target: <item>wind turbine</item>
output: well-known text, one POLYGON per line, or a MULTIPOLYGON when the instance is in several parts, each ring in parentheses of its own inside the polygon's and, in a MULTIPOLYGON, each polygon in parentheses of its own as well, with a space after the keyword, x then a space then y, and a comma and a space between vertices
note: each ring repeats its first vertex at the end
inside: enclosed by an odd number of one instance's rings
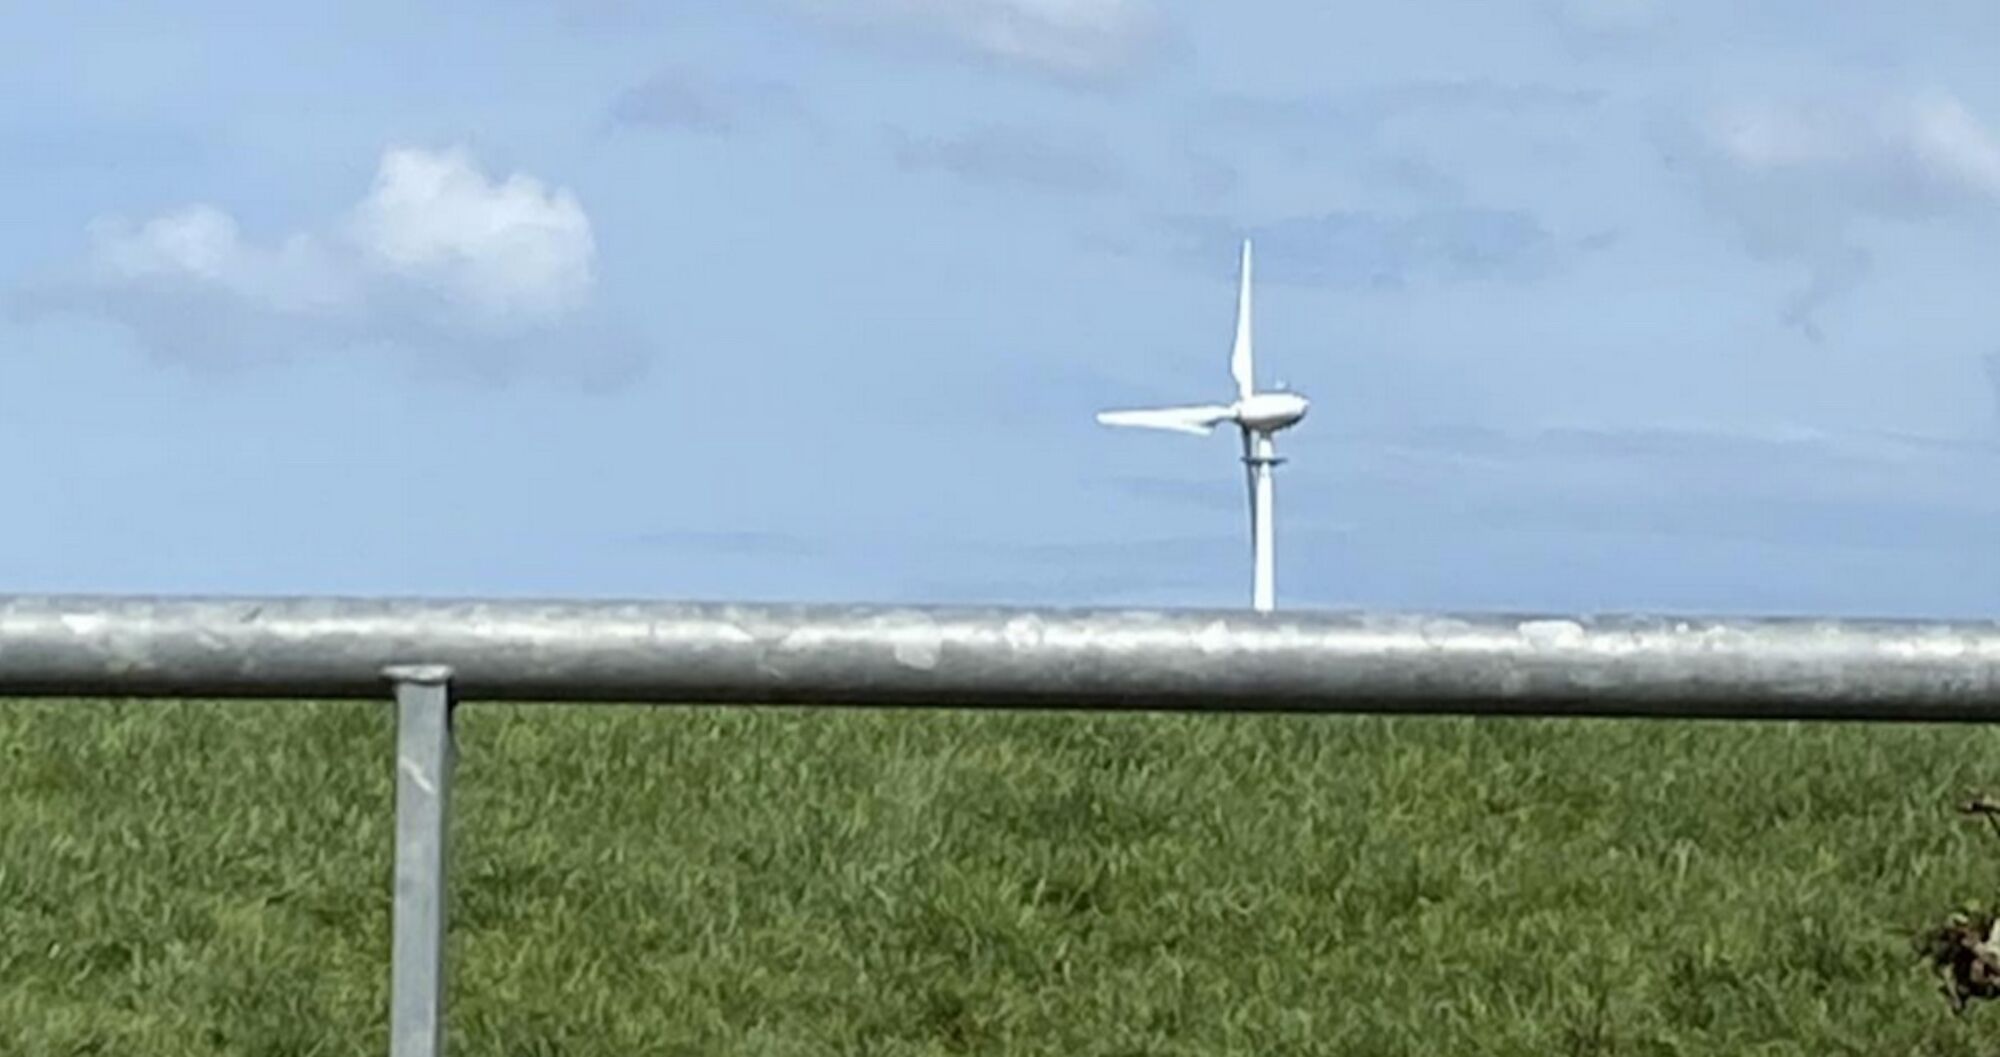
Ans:
POLYGON ((1287 391, 1255 391, 1253 368, 1252 292, 1252 246, 1247 239, 1242 248, 1236 334, 1229 367, 1237 388, 1237 399, 1232 403, 1100 412, 1096 420, 1104 425, 1160 429, 1205 435, 1224 423, 1234 422, 1240 430, 1249 494, 1253 563, 1252 605, 1257 612, 1269 612, 1274 606, 1275 588, 1274 523, 1274 469, 1282 460, 1276 454, 1274 434, 1298 423, 1310 407, 1306 397, 1287 391))

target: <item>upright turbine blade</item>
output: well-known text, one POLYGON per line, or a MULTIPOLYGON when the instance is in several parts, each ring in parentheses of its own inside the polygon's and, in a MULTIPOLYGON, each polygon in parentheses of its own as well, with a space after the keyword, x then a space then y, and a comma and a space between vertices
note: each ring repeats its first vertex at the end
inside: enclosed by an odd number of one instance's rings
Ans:
POLYGON ((1243 244, 1240 269, 1237 326, 1230 367, 1240 398, 1248 398, 1254 391, 1253 371, 1252 284, 1252 254, 1250 241, 1246 239, 1243 244))

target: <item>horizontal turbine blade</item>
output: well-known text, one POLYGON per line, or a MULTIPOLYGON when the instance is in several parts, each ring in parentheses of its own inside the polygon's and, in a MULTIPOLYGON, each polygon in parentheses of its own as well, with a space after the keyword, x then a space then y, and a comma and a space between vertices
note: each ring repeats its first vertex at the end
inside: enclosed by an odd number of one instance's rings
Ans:
POLYGON ((1112 426, 1160 429, 1196 434, 1208 434, 1216 425, 1233 419, 1234 411, 1231 407, 1216 405, 1195 406, 1109 411, 1099 413, 1096 417, 1099 423, 1112 426))

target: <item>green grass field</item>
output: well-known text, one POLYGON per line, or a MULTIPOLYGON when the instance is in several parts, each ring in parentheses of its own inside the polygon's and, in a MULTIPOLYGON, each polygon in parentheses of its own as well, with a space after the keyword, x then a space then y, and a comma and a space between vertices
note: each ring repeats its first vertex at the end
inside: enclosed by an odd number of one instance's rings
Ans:
MULTIPOLYGON (((1958 905, 2000 894, 2000 841, 1951 811, 1964 790, 2000 786, 2000 731, 1952 728, 1258 717, 980 715, 468 706, 463 712, 455 821, 452 1041, 455 1054, 1972 1054, 2000 1052, 2000 1008, 1953 1018, 1910 940, 1958 905)), ((386 704, 0 703, 0 1055, 376 1054, 384 1053, 391 775, 386 704)))

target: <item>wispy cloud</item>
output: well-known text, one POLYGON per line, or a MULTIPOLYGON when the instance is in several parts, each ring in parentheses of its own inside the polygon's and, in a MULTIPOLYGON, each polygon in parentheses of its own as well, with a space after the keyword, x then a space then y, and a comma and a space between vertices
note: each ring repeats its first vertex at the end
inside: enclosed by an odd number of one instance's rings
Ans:
POLYGON ((1031 71, 1076 84, 1102 84, 1135 74, 1157 58, 1168 39, 1165 19, 1151 0, 788 0, 793 7, 837 26, 919 43, 945 46, 955 52, 1031 71))
MULTIPOLYGON (((228 211, 210 204, 188 205, 139 222, 117 217, 100 218, 88 229, 89 250, 81 265, 18 296, 15 307, 31 315, 59 312, 98 317, 122 324, 152 353, 184 363, 239 366, 283 358, 296 352, 371 346, 420 349, 486 358, 466 365, 480 372, 508 369, 533 356, 535 346, 587 327, 598 339, 610 336, 588 312, 596 282, 596 248, 592 224, 574 194, 523 174, 491 179, 465 151, 392 148, 383 154, 372 186, 360 202, 329 223, 266 241, 250 237, 228 211)), ((625 359, 634 346, 613 340, 563 365, 596 375, 630 366, 584 361, 594 356, 625 359)))
POLYGON ((1471 429, 1412 436, 1391 443, 1429 456, 1428 467, 1474 473, 1483 483, 1474 501, 1481 523, 1497 529, 1536 527, 1568 533, 1755 540, 1794 546, 1964 550, 1997 512, 1990 498, 1963 485, 2000 465, 2000 447, 1960 439, 1785 426, 1754 428, 1692 423, 1655 425, 1556 425, 1520 430, 1471 429))
MULTIPOLYGON (((1220 474, 1212 474, 1205 478, 1196 480, 1151 476, 1114 477, 1103 480, 1104 486, 1139 500, 1206 510, 1244 509, 1247 501, 1239 481, 1223 479, 1220 474)), ((1216 464, 1221 460, 1211 459, 1216 464)))
MULTIPOLYGON (((1185 604, 1188 599, 1234 592, 1238 582, 1247 580, 1244 536, 1212 534, 1065 542, 1017 543, 960 543, 955 548, 966 558, 955 572, 927 576, 914 585, 916 594, 992 604, 1129 604, 1144 600, 1185 604)), ((1286 539, 1295 550, 1310 546, 1317 532, 1297 526, 1286 539)))
POLYGON ((1088 138, 1021 126, 988 125, 955 136, 927 137, 899 129, 889 129, 890 151, 898 165, 910 171, 939 170, 971 182, 1081 193, 1099 192, 1113 188, 1121 181, 1117 163, 1099 143, 1088 138))
POLYGON ((1957 98, 1943 93, 1891 96, 1739 101, 1712 109, 1694 124, 1690 153, 1705 201, 1731 226, 1748 251, 1762 258, 1802 263, 1808 273, 1807 284, 1787 304, 1783 317, 1817 339, 1821 332, 1816 317, 1824 307, 1862 283, 1872 260, 1860 230, 1864 221, 1906 224, 1975 213, 2000 214, 2000 138, 1957 98))
POLYGON ((1445 284, 1484 280, 1530 279, 1554 264, 1555 241, 1534 214, 1520 210, 1466 206, 1402 211, 1339 211, 1240 225, 1216 218, 1198 218, 1177 223, 1188 239, 1187 251, 1203 262, 1230 261, 1229 247, 1245 236, 1256 240, 1260 282, 1324 287, 1395 289, 1426 283, 1445 284))
POLYGON ((1577 135, 1577 126, 1606 102, 1607 94, 1599 89, 1556 82, 1468 77, 1394 80, 1316 95, 1221 94, 1187 113, 1185 134, 1206 144, 1228 143, 1232 157, 1256 156, 1322 171, 1330 164, 1361 186, 1401 198, 1435 202, 1460 201, 1468 196, 1466 181, 1477 169, 1440 161, 1440 143, 1463 140, 1466 128, 1504 128, 1510 141, 1558 141, 1577 135), (1452 131, 1441 141, 1440 129, 1452 131))
POLYGON ((1549 0, 1548 6, 1559 30, 1572 44, 1585 49, 1595 49, 1611 44, 1631 41, 1661 27, 1671 15, 1666 0, 1549 0))
POLYGON ((1486 77, 1421 79, 1397 82, 1359 93, 1360 104, 1373 111, 1390 115, 1435 110, 1500 112, 1518 114, 1541 111, 1567 112, 1593 107, 1605 101, 1605 92, 1600 89, 1537 81, 1509 81, 1486 77))
POLYGON ((1243 183, 1243 174, 1236 165, 1208 151, 1191 147, 1183 151, 1181 159, 1186 168, 1186 178, 1189 189, 1200 199, 1213 199, 1228 195, 1243 183))
POLYGON ((1261 134, 1284 133, 1320 138, 1342 133, 1362 133, 1407 116, 1443 112, 1518 116, 1536 113, 1571 113, 1600 105, 1606 96, 1598 89, 1535 81, 1508 81, 1482 77, 1391 81, 1332 94, 1312 96, 1264 96, 1230 93, 1218 96, 1208 104, 1208 122, 1219 128, 1236 127, 1261 134))
POLYGON ((808 557, 823 553, 827 549, 822 541, 800 534, 779 531, 735 530, 668 529, 648 532, 627 538, 624 542, 635 547, 699 554, 718 554, 765 557, 808 557))
POLYGON ((1843 206, 1895 217, 1922 216, 1968 203, 1991 204, 2000 198, 2000 139, 1953 95, 1926 94, 1876 100, 1830 99, 1773 102, 1760 100, 1720 107, 1705 122, 1709 140, 1732 166, 1753 177, 1792 181, 1802 190, 1834 199, 1843 206))
POLYGON ((1470 424, 1335 432, 1327 441, 1455 460, 1532 462, 1543 459, 1610 462, 1637 465, 1633 460, 1651 460, 1656 466, 1677 463, 1725 467, 1733 465, 1768 466, 1802 458, 1851 476, 1858 465, 1898 465, 1953 454, 1994 455, 1992 447, 1946 437, 1928 437, 1781 424, 1750 426, 1692 421, 1675 423, 1555 423, 1507 428, 1470 424))
POLYGON ((620 94, 611 106, 611 120, 622 125, 721 136, 735 135, 762 125, 804 122, 809 114, 800 95, 793 87, 777 81, 710 77, 689 69, 666 70, 620 94))

